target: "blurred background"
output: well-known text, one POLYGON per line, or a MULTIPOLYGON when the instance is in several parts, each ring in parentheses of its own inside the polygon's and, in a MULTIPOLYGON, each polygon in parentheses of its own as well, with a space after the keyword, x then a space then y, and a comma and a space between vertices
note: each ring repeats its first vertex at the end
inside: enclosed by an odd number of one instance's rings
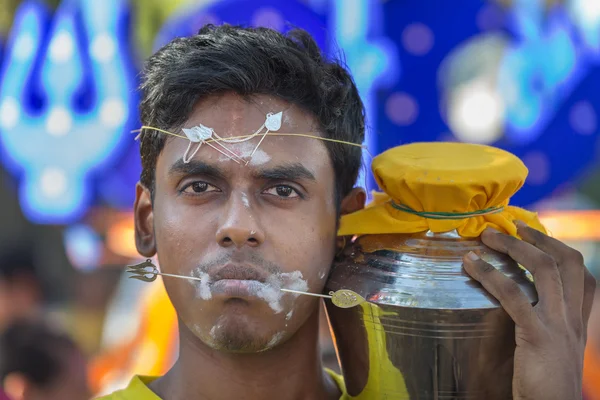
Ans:
MULTIPOLYGON (((30 390, 69 378, 74 393, 102 394, 124 386, 133 374, 157 375, 166 371, 177 356, 177 329, 175 316, 160 282, 149 284, 126 279, 123 266, 141 261, 133 242, 132 208, 135 185, 141 170, 137 144, 131 131, 139 127, 136 86, 143 61, 155 50, 177 36, 194 34, 204 23, 228 23, 270 27, 284 31, 296 25, 310 31, 331 56, 343 56, 356 81, 366 106, 368 119, 368 146, 374 155, 396 145, 417 141, 458 141, 492 144, 518 155, 531 171, 526 183, 512 203, 536 210, 553 235, 583 252, 588 267, 600 280, 600 1, 596 0, 220 0, 0 0, 0 333, 0 378, 9 399, 26 399, 30 390), (11 358, 22 358, 24 354, 56 364, 63 373, 50 376, 30 365, 31 372, 11 375, 11 358), (21 326, 16 321, 27 315, 44 323, 21 326), (1 349, 30 349, 36 343, 34 354, 1 349)), ((588 400, 600 399, 600 306, 592 315, 585 369, 585 389, 588 400)), ((337 368, 327 325, 323 324, 323 356, 330 367, 337 368)), ((376 188, 366 170, 360 181, 370 189, 376 188)), ((77 398, 63 393, 56 398, 77 398)))

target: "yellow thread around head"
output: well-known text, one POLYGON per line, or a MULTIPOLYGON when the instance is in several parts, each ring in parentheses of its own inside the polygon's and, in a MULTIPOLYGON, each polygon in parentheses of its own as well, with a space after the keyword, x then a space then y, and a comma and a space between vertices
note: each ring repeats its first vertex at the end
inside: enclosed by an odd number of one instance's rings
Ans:
MULTIPOLYGON (((336 143, 349 145, 362 148, 372 157, 366 145, 350 142, 334 139, 326 138, 313 134, 318 132, 296 133, 272 132, 264 133, 253 136, 292 136, 310 138, 336 143)), ((145 130, 150 129, 179 138, 188 139, 186 136, 178 134, 158 128, 147 126, 142 126, 140 129, 132 131, 132 133, 138 133, 141 135, 145 130)), ((243 139, 254 135, 243 135, 241 136, 237 136, 225 138, 226 140, 237 139, 243 139)), ((212 138, 203 142, 207 143, 224 141, 224 137, 219 139, 212 138)))

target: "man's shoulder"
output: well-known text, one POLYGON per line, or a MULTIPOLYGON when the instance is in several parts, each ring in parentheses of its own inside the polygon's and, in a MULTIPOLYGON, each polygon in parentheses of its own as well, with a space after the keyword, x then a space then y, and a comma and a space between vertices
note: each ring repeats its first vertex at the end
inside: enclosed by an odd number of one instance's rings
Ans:
POLYGON ((96 398, 96 400, 131 400, 135 399, 130 394, 128 395, 129 390, 127 388, 119 390, 118 390, 114 392, 107 395, 101 396, 103 397, 96 398))
MULTIPOLYGON (((156 394, 149 389, 147 385, 157 377, 148 377, 134 376, 128 386, 124 389, 116 391, 111 394, 95 399, 97 400, 161 400, 156 394)), ((346 390, 343 378, 341 375, 337 374, 331 370, 325 369, 326 373, 330 376, 339 388, 342 395, 339 400, 344 400, 349 399, 346 390)))
POLYGON ((349 399, 348 395, 346 391, 345 383, 343 378, 342 375, 338 374, 335 372, 327 368, 325 368, 325 372, 329 375, 338 387, 341 393, 341 395, 340 400, 345 400, 349 399))

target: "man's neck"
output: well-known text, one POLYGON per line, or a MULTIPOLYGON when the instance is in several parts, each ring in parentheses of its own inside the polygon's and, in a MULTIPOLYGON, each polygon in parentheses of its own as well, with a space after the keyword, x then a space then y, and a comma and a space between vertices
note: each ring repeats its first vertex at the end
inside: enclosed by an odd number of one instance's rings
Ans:
POLYGON ((217 351, 206 346, 180 323, 180 348, 179 359, 172 369, 163 377, 151 383, 150 388, 164 400, 204 399, 209 400, 234 399, 243 399, 320 400, 339 399, 340 391, 336 384, 323 370, 318 342, 318 334, 319 314, 317 309, 295 335, 286 342, 268 351, 252 354, 234 354, 217 351))

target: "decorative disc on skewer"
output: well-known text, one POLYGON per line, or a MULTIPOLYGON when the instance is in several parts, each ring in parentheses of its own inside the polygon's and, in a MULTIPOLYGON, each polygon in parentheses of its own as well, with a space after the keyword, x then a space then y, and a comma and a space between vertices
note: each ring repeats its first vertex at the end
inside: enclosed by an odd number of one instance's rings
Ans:
POLYGON ((334 292, 330 291, 329 293, 332 303, 336 306, 340 308, 351 308, 366 302, 366 299, 361 296, 357 293, 351 290, 347 289, 342 289, 334 292))

